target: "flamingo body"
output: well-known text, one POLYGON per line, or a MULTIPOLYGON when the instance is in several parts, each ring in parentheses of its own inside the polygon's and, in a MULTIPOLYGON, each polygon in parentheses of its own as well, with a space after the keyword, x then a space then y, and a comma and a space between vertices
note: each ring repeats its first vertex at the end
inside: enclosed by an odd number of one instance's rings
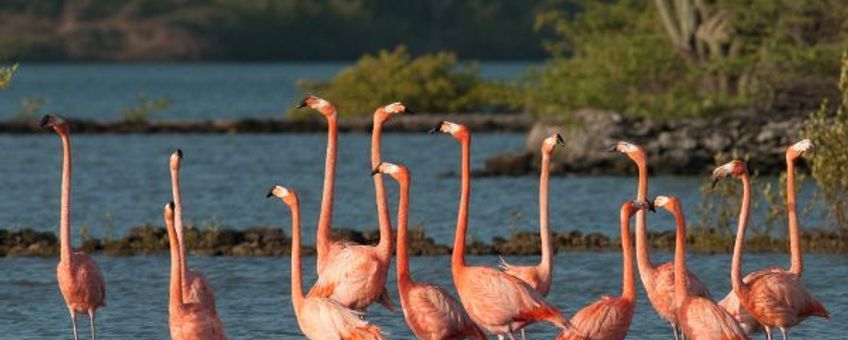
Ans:
POLYGON ((307 296, 329 298, 355 310, 364 310, 373 302, 378 300, 383 304, 385 294, 385 283, 387 275, 387 265, 383 268, 383 262, 375 247, 362 245, 348 245, 347 247, 340 249, 327 266, 309 292, 307 296))
MULTIPOLYGON (((678 324, 674 299, 674 266, 672 262, 667 262, 655 267, 650 280, 643 280, 643 285, 645 288, 647 297, 658 314, 662 319, 674 324, 678 324)), ((697 277, 697 276, 687 269, 686 274, 688 295, 702 297, 709 299, 710 294, 707 288, 697 277)))
POLYGON ((548 294, 551 284, 549 275, 543 275, 541 269, 536 266, 517 266, 511 265, 502 259, 499 266, 503 272, 515 277, 519 279, 544 296, 548 294))
POLYGON ((738 340, 749 339, 746 332, 736 321, 732 315, 712 301, 706 298, 695 296, 689 296, 683 300, 677 312, 677 319, 685 335, 687 340, 738 340))
POLYGON ((202 340, 227 339, 223 326, 214 311, 207 307, 197 303, 188 303, 180 306, 171 307, 169 319, 170 327, 170 335, 173 340, 202 340))
POLYGON ((430 340, 441 339, 457 339, 464 338, 485 339, 483 332, 474 324, 458 301, 453 298, 447 291, 435 285, 419 283, 411 283, 409 288, 400 294, 405 320, 417 338, 430 340))
POLYGON ((749 283, 743 285, 741 291, 741 304, 756 319, 766 327, 788 328, 796 325, 810 316, 816 316, 829 319, 829 313, 819 301, 811 295, 799 277, 786 271, 766 271, 752 277, 749 283))
POLYGON ((71 256, 71 261, 60 261, 57 267, 57 278, 60 291, 64 298, 68 307, 75 312, 80 313, 89 313, 97 308, 106 306, 105 299, 105 282, 102 274, 95 262, 87 255, 82 252, 74 252, 71 256))
MULTIPOLYGON (((760 324, 752 314, 745 309, 738 297, 733 291, 730 291, 718 304, 734 317, 747 334, 753 334, 760 330, 762 326, 760 324)), ((750 273, 743 278, 743 283, 747 284, 750 283, 753 277, 769 271, 776 270, 778 271, 782 269, 774 267, 750 273)))
POLYGON ((570 321, 573 326, 574 331, 566 331, 560 334, 556 339, 560 340, 607 340, 624 339, 628 332, 634 311, 634 305, 633 301, 619 297, 615 297, 605 296, 600 300, 584 308, 575 314, 570 321))
POLYGON ((216 311, 216 307, 215 296, 210 284, 206 278, 201 272, 193 270, 187 270, 185 275, 188 286, 188 290, 184 301, 191 303, 199 303, 210 307, 214 311, 216 311))
POLYGON ((322 297, 307 297, 304 301, 297 314, 297 320, 300 327, 306 337, 313 340, 354 339, 383 339, 380 329, 362 319, 362 314, 348 308, 336 301, 322 297))

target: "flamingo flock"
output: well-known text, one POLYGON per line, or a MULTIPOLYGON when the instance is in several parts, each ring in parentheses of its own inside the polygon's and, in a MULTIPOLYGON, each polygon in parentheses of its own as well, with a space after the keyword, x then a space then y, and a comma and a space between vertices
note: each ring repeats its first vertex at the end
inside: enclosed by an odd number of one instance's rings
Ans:
MULTIPOLYGON (((390 335, 367 320, 367 308, 375 302, 394 312, 396 308, 385 285, 393 254, 396 259, 397 289, 402 315, 410 330, 420 339, 485 339, 490 335, 514 339, 533 323, 548 323, 560 330, 555 339, 625 339, 633 319, 637 294, 630 220, 635 216, 635 263, 649 302, 660 318, 671 324, 673 338, 698 339, 749 339, 760 330, 770 340, 772 328, 779 328, 784 339, 788 339, 788 330, 811 316, 829 318, 829 312, 802 283, 803 264, 795 203, 794 162, 813 145, 806 139, 787 148, 787 206, 791 261, 789 269, 776 267, 757 270, 742 278, 741 264, 751 199, 750 179, 745 164, 738 159, 714 169, 714 182, 727 177, 739 179, 744 187, 729 278, 733 289, 721 302, 714 301, 705 285, 686 265, 686 224, 681 201, 672 195, 648 199, 648 154, 638 145, 621 141, 609 150, 625 154, 639 169, 635 198, 623 200, 620 210, 620 229, 622 268, 621 296, 606 296, 576 312, 570 319, 563 310, 545 298, 552 289, 558 289, 552 280, 554 258, 550 236, 548 180, 551 157, 556 148, 565 144, 564 138, 556 132, 542 142, 539 193, 539 223, 542 254, 539 265, 513 266, 504 260, 493 266, 467 264, 465 253, 471 191, 471 131, 461 124, 444 121, 429 132, 447 134, 460 144, 460 190, 454 242, 450 264, 456 297, 447 288, 414 280, 409 263, 408 222, 412 175, 405 165, 382 161, 381 152, 382 125, 398 114, 412 111, 400 102, 378 108, 373 115, 371 162, 380 234, 379 244, 371 246, 331 239, 338 132, 336 106, 321 97, 309 96, 298 106, 321 112, 328 125, 324 181, 317 231, 317 278, 313 286, 304 293, 302 271, 300 202, 295 189, 274 185, 266 196, 278 198, 289 208, 291 219, 291 301, 300 330, 309 339, 384 339, 390 335), (647 212, 659 208, 669 211, 675 219, 676 242, 673 262, 654 265, 648 251, 647 212), (400 184, 395 237, 392 226, 383 174, 400 184)), ((227 339, 227 335, 217 311, 212 287, 200 271, 187 268, 179 174, 183 153, 179 149, 170 156, 172 198, 162 213, 170 242, 169 328, 172 339, 227 339)), ((106 288, 102 273, 91 257, 72 250, 70 224, 71 150, 68 122, 49 114, 41 120, 40 126, 51 129, 61 138, 63 155, 60 213, 60 259, 57 269, 57 282, 71 317, 74 340, 78 340, 76 314, 89 314, 91 338, 95 339, 95 311, 106 306, 106 288)))

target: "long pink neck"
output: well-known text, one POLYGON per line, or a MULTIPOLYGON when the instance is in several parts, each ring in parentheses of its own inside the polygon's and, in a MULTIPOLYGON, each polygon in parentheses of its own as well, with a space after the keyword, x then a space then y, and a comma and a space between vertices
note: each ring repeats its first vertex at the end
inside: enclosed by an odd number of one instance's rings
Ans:
POLYGON ((301 232, 299 206, 298 202, 296 200, 290 207, 292 219, 292 235, 291 258, 291 291, 293 307, 297 314, 299 313, 304 299, 302 284, 301 253, 301 232))
POLYGON ((553 254, 550 238, 549 215, 549 206, 548 202, 549 198, 549 176, 550 154, 543 152, 540 178, 539 195, 539 217, 541 245, 541 261, 539 267, 541 273, 544 281, 550 282, 550 278, 553 270, 552 258, 553 254))
MULTIPOLYGON (((383 180, 383 176, 372 176, 374 181, 378 214, 380 237, 378 245, 379 253, 384 261, 390 261, 392 253, 392 229, 385 188, 383 180)), ((372 168, 377 168, 381 162, 381 147, 382 121, 379 117, 379 111, 383 109, 381 107, 374 116, 373 122, 371 156, 371 164, 372 168)))
POLYGON ((621 224, 620 228, 622 248, 623 273, 622 284, 622 298, 632 302, 636 300, 636 292, 633 263, 633 248, 629 225, 631 213, 622 208, 620 219, 621 224))
POLYGON ((177 308, 183 305, 183 282, 182 271, 180 265, 180 257, 179 242, 177 237, 173 220, 173 215, 169 216, 166 213, 165 221, 168 231, 170 246, 171 265, 170 274, 170 295, 169 300, 170 304, 170 308, 177 308))
POLYGON ((741 208, 738 222, 737 231, 732 259, 731 278, 732 290, 741 298, 742 295, 741 290, 744 284, 741 277, 741 266, 745 235, 749 213, 751 196, 751 192, 749 176, 746 172, 740 177, 743 185, 743 195, 741 208))
POLYGON ((795 170, 794 161, 788 158, 786 159, 787 166, 786 188, 787 192, 787 208, 790 246, 791 262, 789 271, 801 277, 803 270, 803 260, 800 242, 800 234, 796 206, 795 170))
MULTIPOLYGON (((179 166, 171 169, 172 194, 174 203, 174 222, 180 253, 180 270, 182 273, 183 277, 187 277, 187 272, 185 244, 183 233, 182 208, 181 201, 181 195, 179 175, 179 166)), ((183 291, 188 293, 188 282, 183 279, 183 291)))
POLYGON ((63 146, 63 159, 60 210, 60 261, 70 263, 72 253, 70 223, 70 203, 71 181, 71 148, 69 136, 65 133, 59 133, 63 146))
POLYGON ((401 178, 399 182, 400 192, 398 212, 397 231, 397 252, 396 256, 397 266, 397 278, 400 294, 403 301, 409 287, 413 282, 410 274, 408 254, 408 223, 409 191, 410 178, 407 175, 406 178, 401 178))
MULTIPOLYGON (((642 283, 651 282, 654 270, 654 266, 650 258, 648 247, 649 247, 648 234, 646 224, 646 212, 641 208, 636 214, 636 243, 637 263, 642 283)), ((647 185, 648 171, 646 161, 642 160, 637 162, 638 172, 638 177, 637 200, 642 201, 646 200, 647 196, 647 185)))
POLYGON ((676 242, 674 264, 674 291, 677 303, 682 302, 687 296, 686 267, 686 228, 683 214, 679 206, 675 206, 673 210, 676 226, 676 242))
POLYGON ((316 240, 318 272, 321 272, 326 263, 328 254, 330 249, 333 201, 335 172, 335 162, 336 162, 338 131, 336 114, 327 116, 328 128, 328 133, 325 166, 325 176, 324 180, 320 214, 318 224, 318 232, 316 240))
POLYGON ((470 149, 471 137, 468 135, 460 140, 462 150, 461 153, 462 160, 461 171, 461 192, 454 245, 452 256, 452 269, 455 277, 459 271, 465 267, 465 260, 464 256, 468 217, 470 186, 470 149))

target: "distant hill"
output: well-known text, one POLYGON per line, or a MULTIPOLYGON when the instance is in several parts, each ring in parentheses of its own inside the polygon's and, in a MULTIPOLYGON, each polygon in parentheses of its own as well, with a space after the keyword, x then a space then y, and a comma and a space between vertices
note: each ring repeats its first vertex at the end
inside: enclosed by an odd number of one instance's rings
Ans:
POLYGON ((413 53, 452 50, 462 59, 540 59, 545 57, 541 35, 533 31, 536 13, 551 7, 546 0, 511 1, 507 0, 471 1, 451 0, 415 1, 373 0, 348 1, 326 0, 246 0, 234 1, 212 0, 58 0, 48 1, 4 0, 0 5, 0 60, 79 61, 229 60, 236 61, 281 60, 352 60, 367 52, 403 44, 413 53))

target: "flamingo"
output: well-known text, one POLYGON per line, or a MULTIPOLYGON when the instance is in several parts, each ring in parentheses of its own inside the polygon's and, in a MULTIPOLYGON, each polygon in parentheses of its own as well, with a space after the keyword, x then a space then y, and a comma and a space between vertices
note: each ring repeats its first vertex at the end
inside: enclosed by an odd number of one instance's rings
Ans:
POLYGON ((542 321, 548 322, 564 330, 569 328, 570 324, 557 307, 549 303, 535 290, 526 283, 513 276, 488 266, 470 266, 466 264, 464 255, 470 190, 470 153, 471 133, 464 125, 444 121, 429 132, 434 133, 438 131, 449 134, 461 144, 462 169, 461 174, 461 192, 454 244, 452 255, 452 277, 461 302, 472 320, 486 332, 497 335, 501 338, 506 335, 514 339, 513 333, 531 323, 542 321))
POLYGON ((645 209, 654 209, 647 201, 626 201, 620 209, 620 227, 623 265, 622 292, 620 297, 605 296, 600 300, 584 308, 575 314, 571 321, 575 328, 584 333, 580 336, 565 331, 556 338, 559 340, 588 340, 625 339, 632 320, 636 298, 636 290, 633 269, 633 251, 629 224, 631 218, 637 211, 645 209))
MULTIPOLYGON (((337 134, 336 110, 332 104, 320 98, 310 96, 305 99, 301 106, 308 106, 321 112, 328 119, 329 132, 325 178, 324 195, 319 223, 318 247, 319 251, 319 278, 307 295, 327 297, 337 301, 346 306, 359 311, 364 311, 372 302, 377 301, 389 310, 394 311, 393 305, 386 290, 385 285, 392 254, 392 233, 382 180, 375 179, 375 188, 377 192, 378 215, 380 223, 380 241, 376 246, 358 245, 350 243, 334 242, 328 246, 332 211, 332 202, 337 134), (330 252, 324 259, 320 258, 321 251, 330 252)), ((394 103, 377 109, 374 115, 374 127, 372 151, 372 162, 379 164, 380 140, 382 123, 396 114, 407 111, 406 107, 400 103, 394 103)))
POLYGON ((547 296, 550 289, 553 266, 552 260, 553 254, 550 238, 548 199, 548 186, 550 157, 557 145, 564 145, 564 141, 561 135, 555 133, 543 141, 541 148, 541 164, 539 194, 539 210, 540 222, 539 220, 542 255, 540 264, 533 266, 515 266, 508 264, 502 257, 500 266, 503 271, 520 279, 536 290, 543 296, 547 296))
POLYGON ((175 226, 175 205, 173 201, 165 205, 163 216, 167 228, 170 244, 171 263, 169 309, 169 322, 171 338, 177 340, 204 340, 227 339, 224 328, 215 311, 208 306, 193 302, 187 302, 183 297, 187 295, 183 290, 185 286, 183 282, 183 270, 181 264, 181 250, 175 226))
POLYGON ((686 339, 691 340, 736 340, 749 339, 748 335, 736 321, 733 316, 708 298, 692 295, 687 287, 690 282, 685 279, 686 271, 686 232, 685 219, 678 199, 674 197, 659 196, 654 199, 655 207, 661 207, 672 213, 675 219, 676 227, 676 240, 674 264, 674 298, 676 317, 686 339))
POLYGON ((829 318, 829 313, 821 303, 811 295, 801 280, 799 275, 789 270, 785 270, 778 268, 769 268, 754 272, 741 279, 741 264, 745 233, 750 205, 750 182, 748 172, 743 162, 736 160, 715 169, 713 177, 717 180, 729 176, 740 178, 743 184, 743 191, 742 208, 740 212, 732 262, 731 276, 732 294, 741 306, 740 310, 745 311, 763 326, 768 339, 771 339, 771 328, 776 327, 780 328, 783 338, 787 339, 787 329, 796 325, 810 316, 829 318))
POLYGON ((68 123, 62 118, 52 115, 45 115, 40 122, 41 128, 52 128, 61 139, 63 147, 63 157, 60 211, 60 260, 57 267, 57 279, 60 291, 63 296, 71 317, 74 339, 78 340, 78 334, 76 324, 76 313, 88 313, 90 320, 91 339, 95 339, 95 312, 97 308, 106 306, 105 299, 105 284, 103 276, 95 261, 83 252, 73 252, 71 244, 70 217, 71 165, 71 149, 68 123))
MULTIPOLYGON (((654 309, 662 319, 670 323, 675 339, 679 339, 679 332, 674 301, 674 266, 670 261, 655 266, 651 260, 648 248, 649 247, 646 223, 646 217, 644 211, 637 211, 636 216, 636 246, 637 264, 641 280, 646 291, 649 300, 654 309)), ((637 166, 638 174, 637 201, 647 200, 647 182, 648 178, 647 155, 642 147, 628 142, 620 141, 609 150, 626 154, 637 166)), ((686 276, 688 291, 690 295, 703 297, 709 299, 710 294, 707 288, 695 274, 687 270, 686 276)))
POLYGON ((412 331, 418 338, 427 340, 468 338, 485 339, 485 334, 471 320, 459 302, 452 297, 449 293, 437 285, 413 281, 410 274, 408 254, 408 238, 407 234, 408 224, 409 189, 411 178, 406 166, 383 162, 373 170, 374 174, 381 173, 386 174, 398 181, 400 192, 397 223, 397 280, 402 309, 406 321, 412 331))
POLYGON ((380 328, 370 324, 362 318, 362 313, 349 309, 336 301, 325 297, 311 296, 304 296, 302 285, 300 235, 300 222, 299 203, 297 194, 293 191, 281 186, 274 186, 266 197, 278 197, 291 209, 292 223, 291 271, 291 285, 292 303, 298 324, 306 337, 310 339, 383 339, 380 328))
POLYGON ((209 283, 205 277, 201 272, 194 270, 189 270, 186 261, 186 256, 185 243, 183 235, 182 209, 179 176, 180 166, 183 155, 182 150, 178 149, 170 156, 169 169, 170 167, 173 200, 175 204, 174 213, 175 225, 180 253, 180 270, 182 271, 183 283, 182 290, 184 294, 183 300, 189 303, 199 303, 209 307, 211 311, 217 313, 214 293, 209 283))

